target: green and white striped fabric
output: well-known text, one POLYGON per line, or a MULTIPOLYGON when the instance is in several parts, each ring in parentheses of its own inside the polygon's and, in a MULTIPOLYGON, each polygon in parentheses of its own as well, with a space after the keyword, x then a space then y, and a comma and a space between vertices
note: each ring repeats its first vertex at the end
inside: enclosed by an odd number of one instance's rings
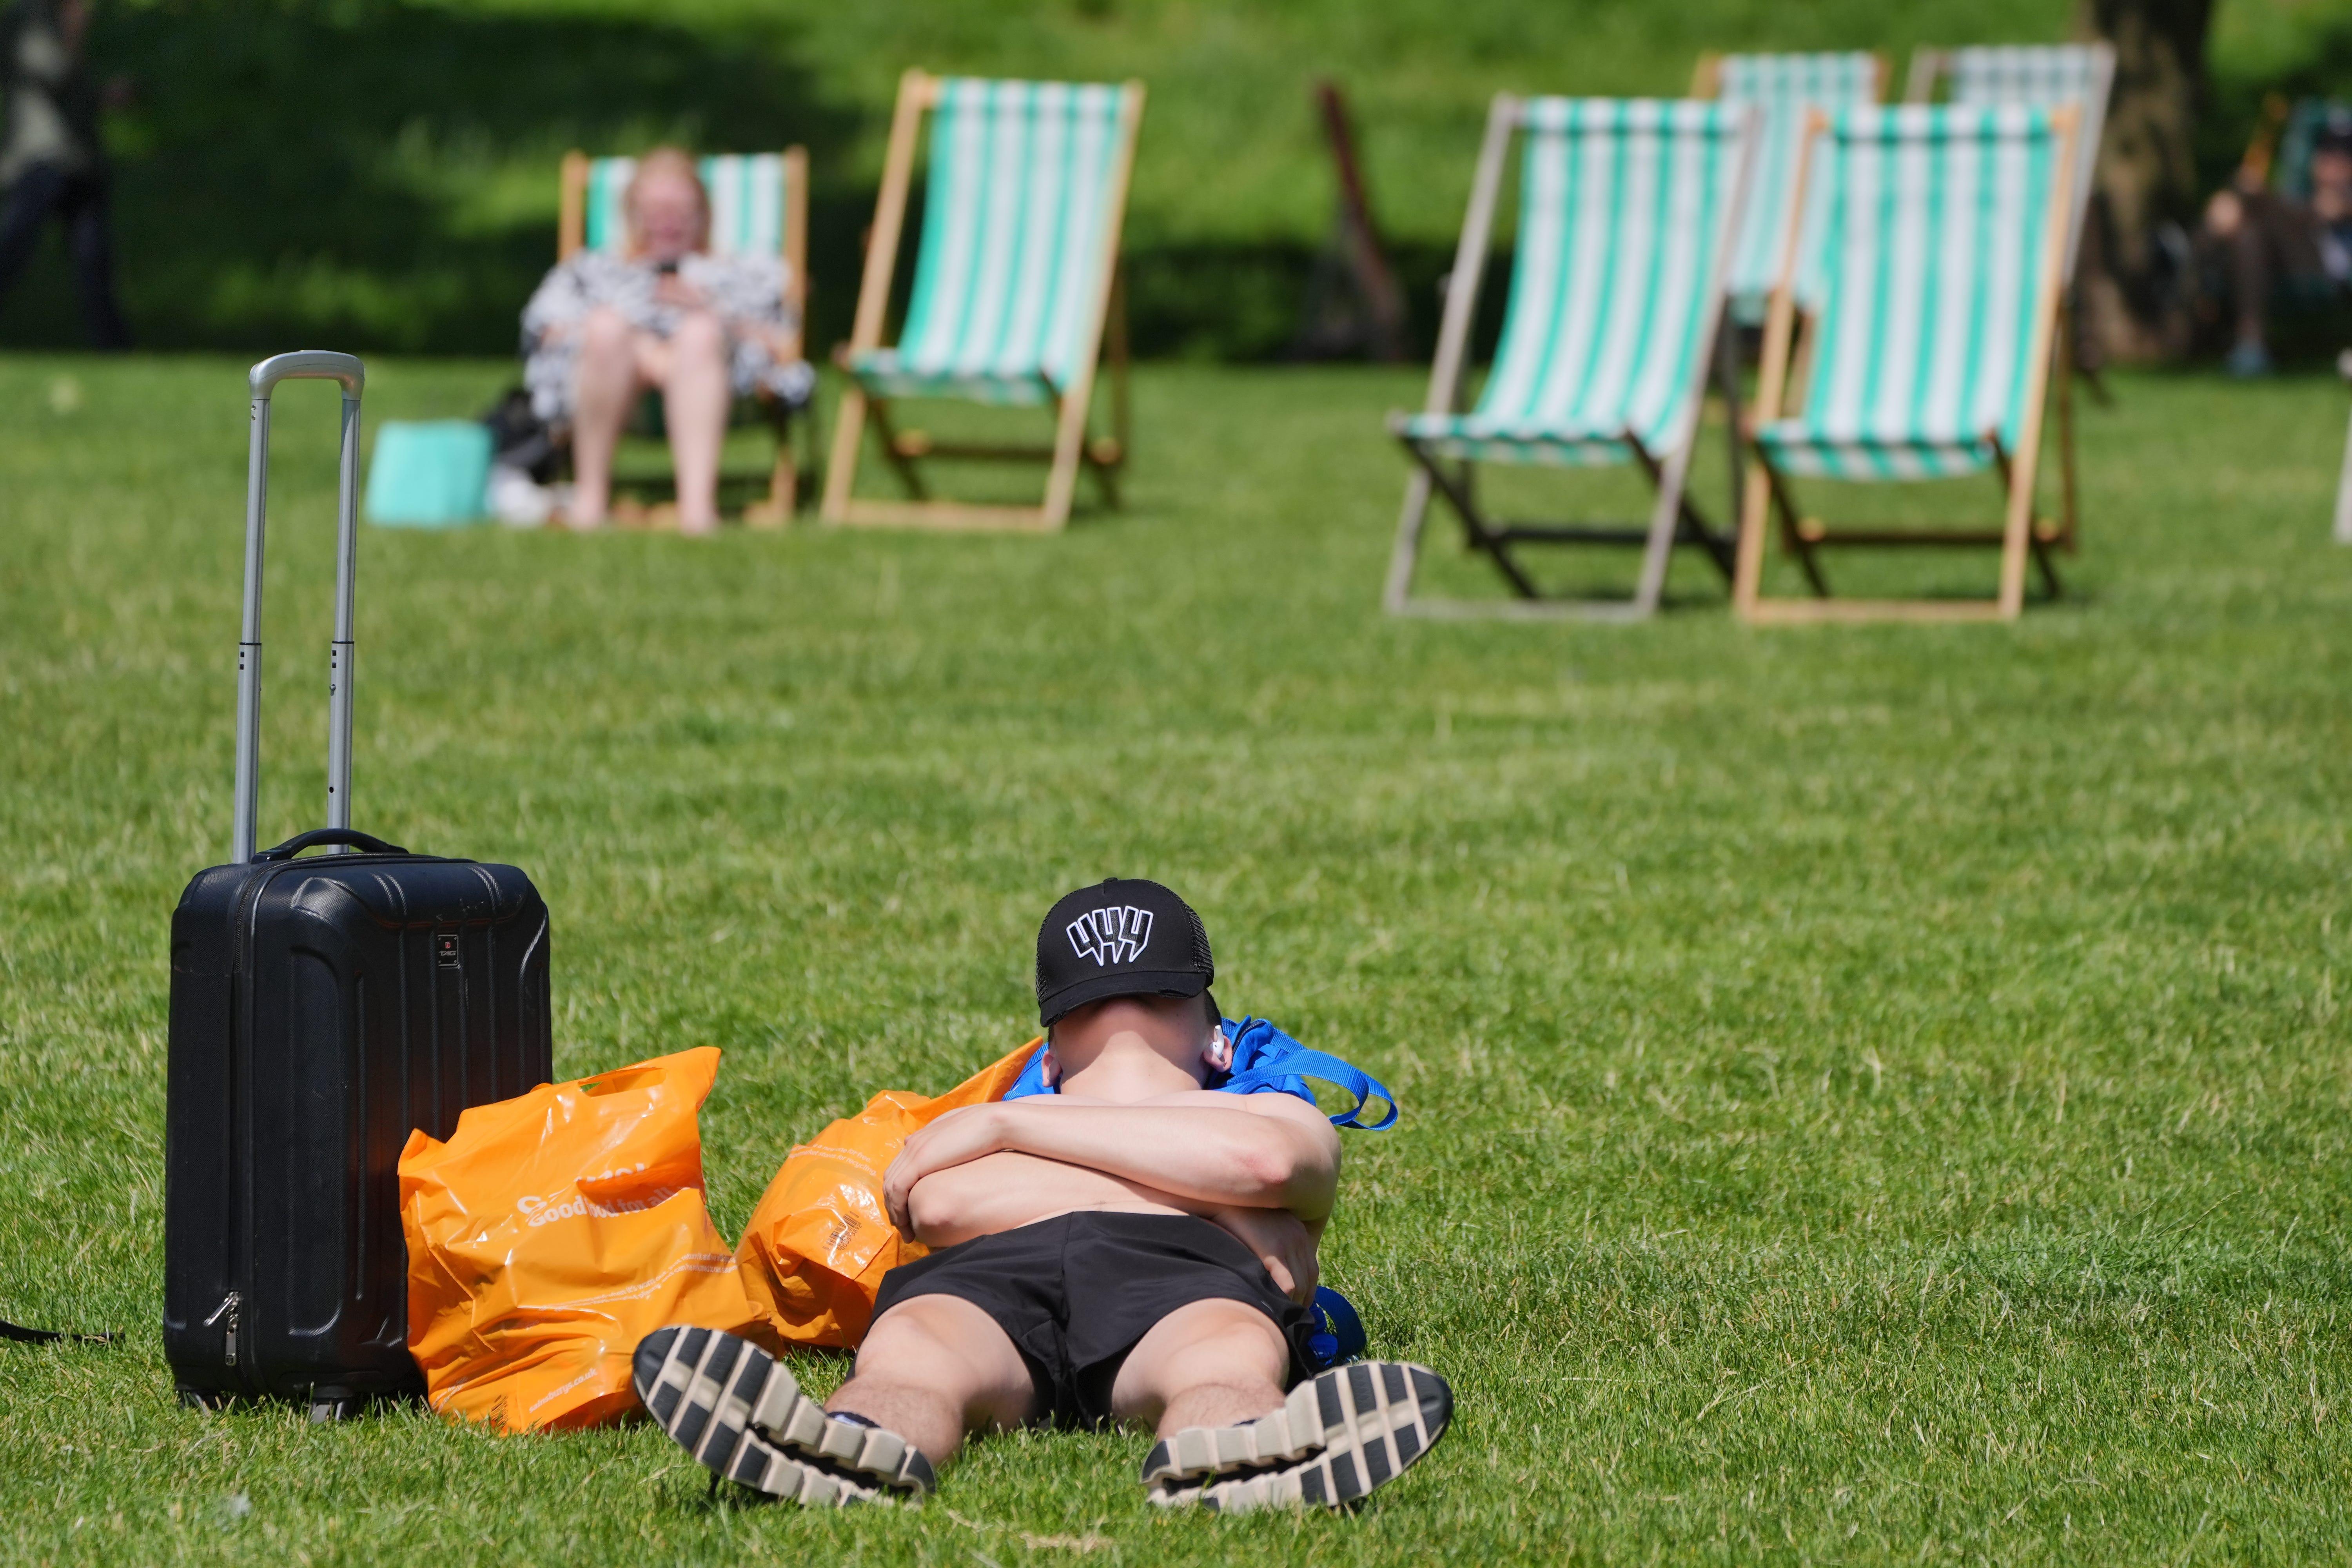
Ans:
MULTIPOLYGON (((1815 107, 1829 110, 1875 104, 1880 95, 1878 59, 1868 52, 1727 55, 1718 61, 1718 98, 1725 102, 1755 105, 1765 112, 1762 139, 1732 262, 1730 289, 1743 319, 1759 321, 1780 267, 1797 177, 1798 146, 1806 110, 1815 107)), ((1805 219, 1808 238, 1817 228, 1820 212, 1819 180, 1811 179, 1805 219)))
MULTIPOLYGON (((773 153, 704 157, 697 164, 710 200, 711 222, 708 250, 714 255, 781 255, 783 249, 787 171, 782 156, 773 153)), ((591 250, 620 252, 627 242, 624 199, 637 162, 632 157, 595 159, 589 167, 584 216, 584 244, 591 250)))
POLYGON ((2071 279, 2089 201, 2115 65, 2115 51, 2109 44, 2052 46, 1970 47, 1948 52, 1951 103, 1977 107, 2016 105, 2042 108, 2075 105, 2079 114, 2065 273, 2071 279))
POLYGON ((1843 111, 1821 141, 1827 201, 1818 258, 1798 260, 1816 267, 1822 284, 1809 387, 1801 414, 1764 426, 1756 441, 1784 472, 1857 479, 1935 478, 1979 471, 2016 448, 2029 392, 2047 368, 2032 353, 2036 324, 2054 301, 2042 276, 2062 140, 2044 109, 1910 106, 1843 111))
POLYGON ((2352 103, 2306 97, 2295 102, 2280 137, 2273 170, 2273 186, 2280 192, 2297 200, 2309 201, 2313 189, 2311 163, 2320 131, 2331 118, 2352 112, 2352 103))
POLYGON ((996 404, 1042 404, 1072 384, 1089 342, 1103 279, 1105 225, 1117 219, 1111 202, 1129 89, 1107 85, 950 79, 941 81, 934 121, 922 233, 907 319, 897 347, 858 353, 849 367, 868 390, 884 396, 954 396, 996 404))
POLYGON ((1688 101, 1542 99, 1525 103, 1520 216, 1501 345, 1476 409, 1467 415, 1422 414, 1402 423, 1404 437, 1433 455, 1495 461, 1588 467, 1632 460, 1634 439, 1657 458, 1685 444, 1697 412, 1711 315, 1720 307, 1727 252, 1755 116, 1744 106, 1688 101))
POLYGON ((2112 75, 2113 51, 2108 45, 2079 45, 1970 47, 1948 51, 1951 102, 1979 107, 2011 103, 2047 108, 2082 100, 2096 90, 2104 97, 2105 79, 2112 75))

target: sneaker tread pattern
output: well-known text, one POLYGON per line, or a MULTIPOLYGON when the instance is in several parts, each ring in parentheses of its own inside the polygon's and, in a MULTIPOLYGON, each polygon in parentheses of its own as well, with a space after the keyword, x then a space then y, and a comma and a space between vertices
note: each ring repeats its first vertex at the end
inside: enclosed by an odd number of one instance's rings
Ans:
POLYGON ((1222 1428, 1187 1428, 1160 1441, 1147 1458, 1142 1478, 1151 1502, 1163 1507, 1198 1506, 1223 1512, 1247 1512, 1274 1508, 1341 1507, 1395 1479, 1427 1453, 1451 1423, 1452 1392, 1442 1377, 1425 1368, 1401 1363, 1359 1363, 1328 1371, 1292 1390, 1282 1409, 1256 1421, 1222 1428))
POLYGON ((672 1329, 658 1330, 640 1343, 634 1357, 633 1380, 641 1401, 668 1434, 712 1472, 771 1495, 813 1506, 842 1506, 867 1500, 894 1500, 898 1492, 930 1489, 930 1468, 920 1454, 892 1434, 830 1421, 816 1404, 801 1396, 789 1369, 756 1346, 724 1332, 672 1329), (845 1475, 830 1467, 803 1461, 768 1432, 769 1418, 808 1439, 806 1453, 858 1472, 845 1475), (851 1434, 845 1443, 835 1432, 851 1434))

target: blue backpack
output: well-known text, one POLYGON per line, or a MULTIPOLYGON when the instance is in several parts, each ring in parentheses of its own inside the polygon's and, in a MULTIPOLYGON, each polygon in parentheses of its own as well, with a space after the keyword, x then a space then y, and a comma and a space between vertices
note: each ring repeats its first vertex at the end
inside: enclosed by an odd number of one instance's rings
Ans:
MULTIPOLYGON (((1335 1084, 1354 1097, 1354 1106, 1328 1118, 1336 1127, 1384 1131, 1398 1121, 1398 1106, 1385 1086, 1342 1058, 1304 1047, 1264 1019, 1246 1019, 1224 1026, 1234 1047, 1232 1068, 1205 1083, 1208 1089, 1234 1093, 1281 1092, 1315 1103, 1315 1097, 1306 1080, 1310 1078, 1335 1084), (1386 1115, 1369 1124, 1360 1119, 1367 1103, 1374 1099, 1387 1105, 1386 1115)), ((1039 1051, 1003 1097, 1006 1100, 1056 1092, 1045 1084, 1043 1074, 1044 1051, 1039 1051)))
MULTIPOLYGON (((1354 1106, 1329 1118, 1336 1127, 1381 1131, 1395 1126, 1399 1113, 1397 1103, 1385 1086, 1341 1058, 1304 1047, 1264 1019, 1246 1019, 1225 1027, 1234 1044, 1233 1066, 1206 1083, 1209 1089, 1235 1093, 1280 1092, 1318 1103, 1306 1080, 1310 1078, 1338 1085, 1354 1097, 1354 1106), (1386 1115, 1369 1125, 1360 1119, 1366 1104, 1374 1098, 1387 1105, 1386 1115)), ((1318 1288, 1307 1350, 1317 1372, 1363 1357, 1368 1338, 1358 1312, 1341 1294, 1327 1286, 1318 1288)), ((1036 1053, 1004 1100, 1056 1092, 1043 1081, 1043 1051, 1036 1053)))

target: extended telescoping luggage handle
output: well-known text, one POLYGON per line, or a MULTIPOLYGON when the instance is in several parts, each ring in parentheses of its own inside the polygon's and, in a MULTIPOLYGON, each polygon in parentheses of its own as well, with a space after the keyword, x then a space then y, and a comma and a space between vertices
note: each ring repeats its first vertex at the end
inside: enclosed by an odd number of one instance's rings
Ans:
POLYGON ((326 351, 299 351, 273 356, 254 365, 248 374, 251 400, 243 623, 238 658, 239 679, 232 864, 252 860, 257 842, 262 655, 261 635, 265 524, 271 397, 278 383, 289 379, 331 379, 342 387, 335 630, 331 653, 327 827, 348 830, 350 816, 353 605, 356 557, 360 409, 365 370, 357 356, 326 351))

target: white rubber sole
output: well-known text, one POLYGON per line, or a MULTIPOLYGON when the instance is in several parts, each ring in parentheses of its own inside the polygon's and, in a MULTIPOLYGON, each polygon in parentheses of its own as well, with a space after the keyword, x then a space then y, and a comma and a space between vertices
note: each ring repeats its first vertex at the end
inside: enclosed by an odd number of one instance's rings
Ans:
POLYGON ((1402 1363, 1359 1363, 1325 1372, 1294 1388, 1281 1409, 1254 1422, 1231 1426, 1185 1428, 1158 1442, 1145 1461, 1141 1478, 1152 1503, 1165 1507, 1200 1506, 1224 1512, 1244 1512, 1274 1508, 1344 1507, 1395 1479, 1434 1447, 1451 1421, 1453 1393, 1444 1379, 1425 1367, 1402 1363))
POLYGON ((830 1419, 817 1403, 802 1395, 788 1368, 761 1348, 735 1335, 708 1329, 668 1327, 646 1337, 634 1353, 633 1381, 637 1395, 656 1422, 711 1472, 764 1493, 811 1506, 838 1506, 919 1496, 936 1487, 932 1468, 923 1455, 892 1432, 830 1419))

